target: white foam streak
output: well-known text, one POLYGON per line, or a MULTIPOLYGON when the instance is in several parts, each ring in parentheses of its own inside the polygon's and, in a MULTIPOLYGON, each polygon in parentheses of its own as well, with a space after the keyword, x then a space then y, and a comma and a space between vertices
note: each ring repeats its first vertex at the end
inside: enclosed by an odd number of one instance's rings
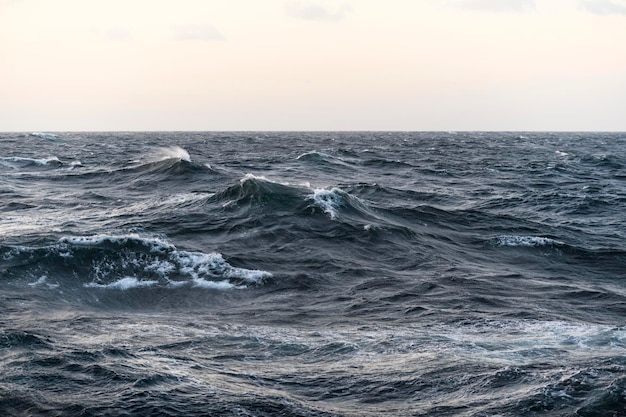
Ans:
POLYGON ((163 240, 158 238, 142 238, 136 234, 131 234, 118 236, 114 235, 108 235, 100 234, 102 235, 66 237, 62 237, 59 242, 61 242, 79 246, 97 246, 108 242, 109 243, 125 244, 129 241, 136 241, 148 247, 153 251, 174 250, 174 246, 163 240))
POLYGON ((301 187, 310 188, 310 182, 298 183, 294 183, 286 181, 281 181, 274 179, 270 179, 264 176, 260 176, 249 173, 246 173, 243 178, 240 179, 240 184, 244 184, 249 181, 262 181, 267 183, 280 185, 290 187, 301 187))
POLYGON ((41 287, 45 285, 46 286, 51 289, 59 288, 59 284, 55 284, 47 282, 48 278, 48 276, 47 275, 43 275, 40 277, 35 281, 28 284, 29 286, 34 287, 41 287))
POLYGON ((17 163, 32 163, 43 166, 51 164, 61 164, 61 161, 56 156, 52 156, 47 158, 36 158, 20 157, 14 156, 16 157, 0 157, 0 161, 3 161, 17 163))
POLYGON ((496 238, 496 242, 499 246, 520 247, 529 247, 548 246, 552 246, 563 245, 564 243, 556 240, 545 237, 525 236, 504 235, 496 238))
POLYGON ((233 284, 226 280, 218 281, 209 281, 202 279, 194 279, 194 287, 210 289, 223 290, 240 289, 244 289, 246 286, 237 286, 233 284))
POLYGON ((316 151, 309 151, 311 152, 306 152, 298 156, 296 159, 297 160, 310 157, 319 157, 327 159, 331 159, 331 156, 325 153, 316 151))
POLYGON ((100 288, 109 289, 126 290, 134 288, 139 288, 153 286, 159 283, 158 281, 150 280, 146 281, 138 279, 134 277, 125 277, 117 281, 107 284, 89 283, 84 285, 85 287, 92 288, 100 288))

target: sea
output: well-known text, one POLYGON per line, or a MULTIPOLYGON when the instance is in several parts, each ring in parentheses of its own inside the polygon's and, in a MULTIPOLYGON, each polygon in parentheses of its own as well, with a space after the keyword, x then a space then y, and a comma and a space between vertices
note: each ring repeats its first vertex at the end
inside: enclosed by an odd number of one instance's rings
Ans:
POLYGON ((0 132, 0 416, 499 416, 626 416, 626 133, 542 132, 0 132))

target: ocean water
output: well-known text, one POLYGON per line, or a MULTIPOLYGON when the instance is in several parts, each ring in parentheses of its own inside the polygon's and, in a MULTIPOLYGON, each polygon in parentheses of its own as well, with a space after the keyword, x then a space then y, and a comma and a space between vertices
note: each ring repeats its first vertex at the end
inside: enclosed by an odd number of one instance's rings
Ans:
POLYGON ((469 133, 457 132, 253 133, 0 133, 0 416, 626 416, 626 139, 625 133, 469 133))

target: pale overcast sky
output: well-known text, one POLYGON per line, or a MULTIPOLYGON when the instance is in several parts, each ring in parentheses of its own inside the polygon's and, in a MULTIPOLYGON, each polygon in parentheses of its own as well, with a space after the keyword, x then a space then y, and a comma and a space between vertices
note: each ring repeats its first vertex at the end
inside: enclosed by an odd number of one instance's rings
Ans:
POLYGON ((156 0, 0 0, 0 131, 137 130, 626 130, 626 0, 156 0))

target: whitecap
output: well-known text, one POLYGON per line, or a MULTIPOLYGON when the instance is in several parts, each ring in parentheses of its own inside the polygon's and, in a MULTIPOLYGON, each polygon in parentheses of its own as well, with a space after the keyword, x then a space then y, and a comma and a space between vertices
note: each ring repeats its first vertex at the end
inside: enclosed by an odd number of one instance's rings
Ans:
POLYGON ((47 139, 58 139, 59 137, 59 135, 51 133, 41 132, 33 132, 32 134, 31 132, 31 136, 47 139))
POLYGON ((159 148, 156 156, 158 160, 162 160, 175 159, 181 161, 192 162, 189 153, 184 149, 178 146, 172 146, 170 147, 159 148))
POLYGON ((108 284, 88 283, 84 284, 85 287, 90 288, 101 288, 108 289, 127 290, 133 288, 139 288, 153 286, 159 283, 158 281, 150 280, 145 281, 143 280, 139 280, 134 277, 125 277, 118 280, 108 284))
POLYGON ((334 220, 338 217, 338 208, 344 204, 344 201, 340 190, 336 188, 332 188, 331 190, 321 189, 315 189, 314 194, 309 196, 319 207, 323 209, 325 213, 329 214, 331 219, 334 220))
POLYGON ((257 283, 266 278, 271 277, 270 273, 264 271, 239 268, 232 266, 224 260, 222 255, 215 252, 206 254, 199 252, 176 251, 172 254, 175 261, 179 266, 179 272, 189 276, 196 282, 202 280, 206 277, 214 278, 221 277, 232 279, 245 281, 251 283, 257 283))
POLYGON ((563 245, 565 243, 549 238, 545 237, 533 236, 522 236, 508 235, 504 235, 496 238, 496 244, 500 246, 521 247, 553 246, 559 245, 563 245))
POLYGON ((240 179, 240 184, 243 184, 249 181, 260 180, 268 182, 273 182, 263 176, 257 176, 253 174, 249 173, 246 173, 243 178, 240 179))

